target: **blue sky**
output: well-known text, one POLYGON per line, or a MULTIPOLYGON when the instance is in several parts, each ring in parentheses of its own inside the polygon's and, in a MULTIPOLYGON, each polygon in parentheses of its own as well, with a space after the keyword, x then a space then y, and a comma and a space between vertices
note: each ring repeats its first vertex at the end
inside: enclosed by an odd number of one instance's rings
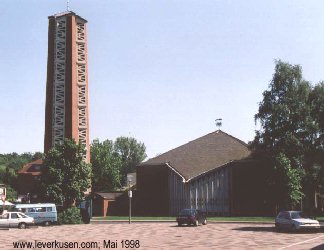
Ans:
MULTIPOLYGON (((119 136, 132 136, 145 143, 149 158, 216 130, 215 118, 223 118, 222 130, 246 142, 253 140, 255 128, 254 117, 262 97, 262 92, 266 90, 274 72, 274 59, 280 59, 302 66, 305 79, 315 84, 324 79, 324 2, 320 0, 279 0, 267 1, 249 0, 243 1, 192 0, 70 0, 70 9, 88 20, 88 46, 90 110, 90 139, 114 139, 119 136)), ((0 153, 43 151, 44 131, 48 16, 66 10, 66 0, 2 0, 0 10, 0 67, 1 71, 0 86, 0 153)))

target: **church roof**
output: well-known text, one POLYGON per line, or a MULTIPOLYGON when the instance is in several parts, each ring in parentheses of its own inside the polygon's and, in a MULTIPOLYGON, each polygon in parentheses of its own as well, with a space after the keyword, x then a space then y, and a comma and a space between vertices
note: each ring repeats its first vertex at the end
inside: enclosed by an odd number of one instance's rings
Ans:
POLYGON ((150 159, 138 166, 150 166, 167 165, 181 176, 187 181, 209 171, 227 164, 233 161, 244 159, 250 155, 250 151, 247 144, 240 140, 220 130, 208 134, 158 156, 150 159))

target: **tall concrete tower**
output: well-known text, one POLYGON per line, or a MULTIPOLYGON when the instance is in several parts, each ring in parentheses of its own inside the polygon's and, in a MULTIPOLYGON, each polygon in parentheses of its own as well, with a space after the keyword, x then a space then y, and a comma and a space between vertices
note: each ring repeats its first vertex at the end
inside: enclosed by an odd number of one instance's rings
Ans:
POLYGON ((88 85, 87 44, 87 32, 86 27, 87 21, 73 12, 67 11, 49 17, 48 42, 47 82, 46 89, 45 127, 44 149, 45 153, 55 145, 63 142, 64 138, 75 139, 76 142, 85 145, 86 149, 85 161, 90 162, 89 131, 89 126, 88 85))

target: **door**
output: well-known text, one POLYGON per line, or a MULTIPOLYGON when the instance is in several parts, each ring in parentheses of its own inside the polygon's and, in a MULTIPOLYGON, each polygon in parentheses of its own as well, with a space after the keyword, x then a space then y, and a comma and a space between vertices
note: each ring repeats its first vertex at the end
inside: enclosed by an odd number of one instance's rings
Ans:
POLYGON ((9 215, 8 213, 0 216, 0 226, 1 228, 5 228, 9 227, 9 215))
POLYGON ((11 218, 9 218, 9 227, 18 227, 18 225, 20 221, 20 219, 17 213, 11 213, 10 216, 11 214, 11 218))
POLYGON ((284 212, 278 216, 278 223, 280 226, 280 227, 288 229, 289 228, 291 228, 292 222, 292 220, 291 220, 289 212, 284 212))

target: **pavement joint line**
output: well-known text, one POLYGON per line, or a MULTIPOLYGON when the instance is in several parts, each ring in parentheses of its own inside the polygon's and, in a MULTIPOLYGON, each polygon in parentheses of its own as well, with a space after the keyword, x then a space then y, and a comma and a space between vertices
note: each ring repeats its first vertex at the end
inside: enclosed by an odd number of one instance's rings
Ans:
POLYGON ((293 246, 299 245, 304 243, 318 239, 322 237, 324 237, 324 235, 322 235, 314 238, 299 242, 286 246, 283 247, 278 249, 279 250, 280 250, 292 247, 293 246))

